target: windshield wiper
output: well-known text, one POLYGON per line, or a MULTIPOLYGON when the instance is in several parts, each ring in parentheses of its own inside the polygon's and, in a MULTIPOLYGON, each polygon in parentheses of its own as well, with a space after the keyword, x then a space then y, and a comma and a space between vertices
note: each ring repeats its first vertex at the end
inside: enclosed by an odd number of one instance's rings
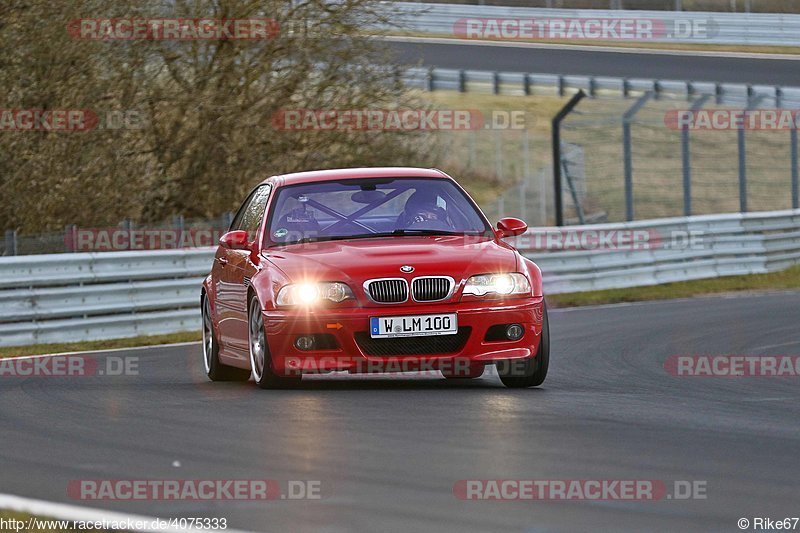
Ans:
POLYGON ((376 234, 368 234, 347 235, 335 236, 324 236, 306 237, 298 240, 276 243, 271 246, 283 246, 299 244, 314 243, 321 242, 359 238, 370 237, 376 234))
POLYGON ((462 232, 457 232, 442 230, 420 229, 397 229, 390 233, 394 236, 417 235, 467 235, 470 233, 462 232))
POLYGON ((455 232, 443 230, 419 229, 397 229, 391 232, 382 232, 334 236, 328 236, 306 237, 298 240, 280 243, 276 243, 272 246, 283 246, 299 244, 344 240, 354 239, 377 238, 396 236, 421 236, 429 235, 452 236, 477 235, 482 235, 482 233, 476 232, 472 233, 464 232, 455 232))

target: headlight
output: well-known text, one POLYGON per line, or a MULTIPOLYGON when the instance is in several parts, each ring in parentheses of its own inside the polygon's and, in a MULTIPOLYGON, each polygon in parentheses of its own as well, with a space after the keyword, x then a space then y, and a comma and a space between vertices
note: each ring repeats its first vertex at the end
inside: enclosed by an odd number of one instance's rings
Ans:
POLYGON ((488 294, 493 293, 503 296, 522 294, 531 294, 531 288, 528 280, 522 273, 508 273, 506 274, 483 274, 470 277, 467 281, 463 294, 467 295, 484 296, 488 294))
POLYGON ((341 302, 349 298, 354 298, 353 294, 349 286, 344 283, 338 282, 323 282, 319 283, 310 283, 290 284, 282 287, 278 293, 276 300, 277 305, 281 306, 304 305, 313 305, 323 300, 327 300, 336 303, 341 302))

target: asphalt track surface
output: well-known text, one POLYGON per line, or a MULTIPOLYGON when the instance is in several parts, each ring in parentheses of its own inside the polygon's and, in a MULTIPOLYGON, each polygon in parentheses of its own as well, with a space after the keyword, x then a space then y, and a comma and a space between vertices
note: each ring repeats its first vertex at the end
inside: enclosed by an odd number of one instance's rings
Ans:
POLYGON ((662 365, 673 354, 800 355, 800 293, 785 292, 551 311, 553 349, 550 376, 541 389, 508 390, 490 373, 478 380, 456 383, 433 377, 410 378, 315 376, 296 390, 259 391, 252 383, 209 383, 202 374, 199 345, 122 351, 110 355, 139 358, 139 376, 0 379, 0 491, 29 497, 160 517, 226 516, 232 528, 261 531, 735 531, 740 517, 792 517, 800 515, 800 378, 691 378, 668 375, 662 365), (322 481, 323 500, 251 502, 76 502, 66 497, 67 482, 77 479, 261 479, 322 481), (638 479, 707 481, 707 500, 531 502, 462 501, 454 497, 453 486, 458 479, 638 479))
POLYGON ((733 57, 714 55, 700 55, 689 52, 634 52, 622 50, 586 49, 575 47, 499 43, 451 42, 401 42, 403 38, 394 38, 388 44, 394 60, 401 64, 430 66, 445 68, 553 74, 586 75, 656 79, 794 86, 800 85, 800 63, 795 59, 776 59, 761 57, 733 57))

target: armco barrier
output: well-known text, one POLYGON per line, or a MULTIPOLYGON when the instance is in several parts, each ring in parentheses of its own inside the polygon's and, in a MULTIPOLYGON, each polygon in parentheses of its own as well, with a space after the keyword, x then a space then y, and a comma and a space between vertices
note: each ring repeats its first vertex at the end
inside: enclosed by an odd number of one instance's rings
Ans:
MULTIPOLYGON (((41 255, 0 258, 0 346, 79 341, 161 334, 199 329, 199 296, 201 279, 210 269, 214 251, 207 249, 41 255)), ((596 231, 646 230, 668 244, 675 235, 697 235, 696 245, 678 248, 658 245, 646 249, 614 250, 546 251, 529 249, 533 234, 555 230, 551 228, 533 229, 518 241, 522 253, 534 260, 542 268, 546 292, 551 294, 650 285, 674 281, 770 272, 800 264, 800 210, 789 211, 701 216, 561 228, 570 232, 596 231)))
POLYGON ((770 14, 706 12, 615 10, 560 9, 410 2, 386 2, 387 11, 393 14, 391 30, 450 36, 457 36, 456 23, 468 19, 516 20, 525 19, 547 20, 568 19, 572 21, 625 20, 649 20, 664 28, 664 32, 655 32, 651 38, 639 42, 645 45, 649 42, 665 42, 724 45, 749 45, 800 46, 800 14, 770 14))
POLYGON ((638 97, 650 91, 656 99, 662 96, 692 101, 703 95, 712 95, 717 105, 726 105, 743 108, 756 101, 779 108, 800 108, 800 87, 758 85, 635 78, 619 78, 604 76, 568 75, 538 73, 500 72, 422 67, 411 67, 402 72, 401 79, 409 87, 429 91, 443 90, 519 96, 528 95, 554 95, 564 96, 582 90, 590 96, 606 97, 638 97))

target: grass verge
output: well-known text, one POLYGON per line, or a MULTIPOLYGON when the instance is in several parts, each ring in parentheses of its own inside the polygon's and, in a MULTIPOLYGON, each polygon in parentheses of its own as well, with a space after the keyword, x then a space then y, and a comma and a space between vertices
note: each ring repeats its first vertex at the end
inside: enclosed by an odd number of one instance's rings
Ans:
POLYGON ((574 307, 590 305, 672 299, 733 292, 796 289, 800 289, 800 265, 783 271, 763 274, 736 276, 671 283, 652 286, 551 295, 547 297, 548 302, 553 308, 574 307))
POLYGON ((201 341, 201 332, 184 332, 172 334, 149 336, 143 336, 128 338, 80 342, 34 345, 14 347, 0 347, 0 358, 30 355, 37 355, 70 352, 139 347, 186 342, 201 341))

